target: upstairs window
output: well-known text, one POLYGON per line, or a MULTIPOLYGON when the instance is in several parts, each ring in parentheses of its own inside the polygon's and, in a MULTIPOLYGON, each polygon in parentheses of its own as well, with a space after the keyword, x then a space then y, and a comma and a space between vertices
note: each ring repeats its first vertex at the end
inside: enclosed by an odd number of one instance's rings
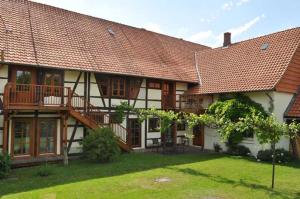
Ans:
POLYGON ((16 72, 16 83, 19 84, 31 84, 32 80, 32 75, 30 71, 26 71, 18 70, 16 72))
POLYGON ((151 81, 149 82, 148 83, 148 88, 153 89, 161 89, 161 83, 156 81, 151 81))
POLYGON ((121 78, 113 78, 112 81, 112 96, 117 97, 125 97, 125 79, 121 78))

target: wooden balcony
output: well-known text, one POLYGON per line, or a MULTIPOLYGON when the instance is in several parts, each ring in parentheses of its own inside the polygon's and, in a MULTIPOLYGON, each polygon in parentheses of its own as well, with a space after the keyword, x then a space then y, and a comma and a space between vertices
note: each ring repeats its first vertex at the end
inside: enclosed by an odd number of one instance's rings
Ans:
POLYGON ((71 99, 71 90, 69 87, 53 86, 43 85, 23 84, 19 84, 7 83, 4 90, 3 105, 3 110, 38 110, 42 109, 49 110, 65 110, 67 109, 71 99))
MULTIPOLYGON (((197 114, 205 112, 206 108, 207 108, 204 103, 205 99, 205 96, 201 95, 180 95, 179 98, 179 107, 178 107, 181 111, 193 113, 197 113, 197 114)), ((208 101, 208 103, 212 103, 210 98, 208 101)))

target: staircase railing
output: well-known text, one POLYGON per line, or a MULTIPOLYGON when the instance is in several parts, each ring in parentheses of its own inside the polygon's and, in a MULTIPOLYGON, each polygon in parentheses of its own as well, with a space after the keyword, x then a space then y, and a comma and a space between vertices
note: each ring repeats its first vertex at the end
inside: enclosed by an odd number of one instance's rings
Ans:
POLYGON ((71 95, 69 103, 70 103, 70 107, 77 112, 81 113, 83 116, 93 121, 99 125, 99 126, 103 126, 108 125, 112 129, 116 136, 120 138, 120 140, 126 144, 127 142, 127 138, 128 132, 126 128, 120 124, 116 123, 111 123, 110 117, 108 113, 103 112, 97 107, 96 107, 89 102, 83 97, 79 96, 76 92, 71 92, 71 95))

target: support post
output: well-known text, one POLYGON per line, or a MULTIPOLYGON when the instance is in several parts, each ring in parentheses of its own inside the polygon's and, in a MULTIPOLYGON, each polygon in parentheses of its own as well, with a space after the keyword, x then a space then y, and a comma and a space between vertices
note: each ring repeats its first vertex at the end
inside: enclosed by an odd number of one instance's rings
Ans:
POLYGON ((5 154, 8 152, 8 114, 6 113, 4 113, 4 121, 3 136, 3 147, 2 151, 4 155, 5 154))

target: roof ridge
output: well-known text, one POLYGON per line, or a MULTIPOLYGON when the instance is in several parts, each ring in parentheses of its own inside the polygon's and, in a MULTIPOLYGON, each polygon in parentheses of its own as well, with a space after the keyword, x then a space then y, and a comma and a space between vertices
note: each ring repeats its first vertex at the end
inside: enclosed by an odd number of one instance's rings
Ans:
MULTIPOLYGON (((290 28, 283 30, 281 30, 279 31, 266 34, 255 37, 240 41, 236 42, 231 44, 231 46, 238 44, 239 44, 253 40, 254 40, 265 37, 270 36, 281 33, 286 32, 287 32, 298 29, 300 30, 300 26, 296 27, 290 28)), ((204 52, 212 50, 221 49, 223 49, 223 46, 218 46, 220 47, 212 48, 198 51, 200 52, 204 52)), ((228 49, 227 47, 226 49, 228 49)))
POLYGON ((87 17, 93 18, 99 20, 104 20, 104 21, 120 25, 125 26, 136 29, 141 31, 145 31, 159 35, 164 36, 181 41, 183 41, 187 43, 192 43, 190 44, 198 45, 204 47, 211 48, 209 46, 193 42, 185 40, 181 38, 176 37, 169 35, 156 32, 149 30, 146 29, 141 27, 141 28, 130 25, 125 24, 120 22, 117 22, 102 18, 86 14, 77 12, 70 10, 46 4, 29 0, 17 0, 18 2, 23 3, 36 4, 51 8, 56 9, 62 11, 68 12, 72 14, 75 14, 87 17))

